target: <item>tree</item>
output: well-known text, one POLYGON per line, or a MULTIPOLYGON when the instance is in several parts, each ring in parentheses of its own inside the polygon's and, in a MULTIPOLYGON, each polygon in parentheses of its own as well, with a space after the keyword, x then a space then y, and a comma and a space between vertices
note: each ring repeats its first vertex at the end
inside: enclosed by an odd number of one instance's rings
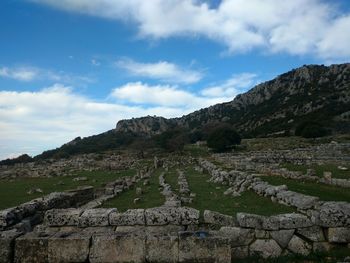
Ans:
POLYGON ((218 152, 222 152, 228 150, 232 148, 236 145, 240 144, 241 140, 240 136, 233 127, 226 125, 213 130, 208 136, 207 143, 208 147, 213 149, 214 151, 218 152))
POLYGON ((325 128, 319 123, 312 121, 306 121, 301 123, 296 127, 295 134, 295 135, 304 137, 305 138, 314 138, 321 137, 325 136, 329 134, 329 131, 325 128))

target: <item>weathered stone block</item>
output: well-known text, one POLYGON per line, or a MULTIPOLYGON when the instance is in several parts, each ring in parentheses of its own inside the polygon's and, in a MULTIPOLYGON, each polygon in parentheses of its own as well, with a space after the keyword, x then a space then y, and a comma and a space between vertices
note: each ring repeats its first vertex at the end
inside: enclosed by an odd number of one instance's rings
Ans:
POLYGON ((264 230, 255 230, 255 237, 258 239, 268 239, 269 237, 269 232, 264 230))
POLYGON ((321 242, 325 241, 325 239, 322 228, 317 226, 311 226, 313 227, 302 228, 298 229, 297 232, 300 235, 307 238, 309 240, 315 242, 321 242))
POLYGON ((109 219, 110 225, 117 226, 126 226, 141 225, 145 225, 145 210, 143 209, 130 209, 123 213, 113 212, 109 214, 109 219))
POLYGON ((314 242, 313 245, 313 252, 317 253, 322 252, 320 253, 325 252, 329 252, 331 250, 332 246, 330 243, 326 242, 314 242))
POLYGON ((287 247, 287 246, 293 235, 295 231, 296 230, 280 230, 276 231, 271 231, 270 234, 273 239, 283 248, 287 247))
POLYGON ((179 249, 178 246, 178 236, 164 235, 160 235, 148 234, 146 237, 146 262, 177 262, 178 260, 179 249))
POLYGON ((340 227, 336 228, 329 228, 328 231, 328 241, 332 243, 350 243, 350 228, 340 227))
POLYGON ((220 235, 222 235, 228 238, 229 238, 230 243, 231 247, 235 247, 248 245, 249 244, 253 241, 255 233, 254 230, 250 229, 246 229, 238 227, 221 227, 219 231, 220 235))
POLYGON ((181 219, 181 225, 195 225, 199 224, 200 212, 199 210, 193 208, 185 207, 180 207, 182 208, 178 208, 180 213, 181 219))
POLYGON ((294 235, 290 241, 287 248, 292 252, 295 254, 300 254, 305 256, 310 254, 312 249, 312 248, 311 244, 310 244, 299 237, 295 235, 294 235))
POLYGON ((50 226, 77 226, 79 222, 79 218, 83 212, 83 210, 79 209, 71 208, 67 208, 69 209, 54 209, 46 211, 44 219, 44 223, 50 226))
POLYGON ((86 232, 75 233, 59 232, 53 236, 49 238, 48 243, 48 259, 50 263, 56 263, 82 262, 86 262, 88 258, 89 254, 89 248, 91 235, 86 232))
POLYGON ((271 239, 258 239, 251 244, 249 249, 250 255, 258 255, 264 258, 273 257, 277 257, 281 255, 282 251, 282 250, 275 240, 271 239))
POLYGON ((237 213, 237 219, 239 226, 248 228, 263 229, 263 222, 265 219, 265 217, 260 215, 244 213, 237 213))
POLYGON ((181 222, 181 214, 180 214, 178 209, 177 208, 169 207, 158 207, 154 208, 146 209, 145 212, 146 225, 151 225, 149 226, 156 225, 163 225, 172 224, 179 225, 181 222))
POLYGON ((249 251, 248 246, 241 246, 239 247, 231 247, 231 259, 243 259, 249 256, 249 251))
POLYGON ((281 214, 273 217, 276 218, 278 221, 280 230, 281 229, 291 229, 300 228, 309 227, 313 225, 311 221, 305 215, 293 213, 289 213, 291 214, 281 214))
POLYGON ((19 235, 20 237, 21 233, 15 230, 10 230, 6 231, 0 232, 0 263, 4 263, 11 262, 13 261, 14 251, 14 246, 15 240, 19 235))
POLYGON ((326 202, 320 206, 319 213, 319 224, 324 227, 350 227, 350 203, 344 202, 326 202))
POLYGON ((53 235, 52 233, 40 232, 39 233, 35 232, 31 232, 23 236, 19 237, 15 240, 15 257, 14 262, 23 263, 44 263, 48 262, 48 239, 53 235))
POLYGON ((89 260, 92 263, 98 263, 121 262, 145 262, 145 236, 141 235, 136 235, 124 233, 116 233, 114 234, 105 234, 101 235, 97 234, 92 237, 92 244, 90 249, 89 260))
POLYGON ((109 215, 112 211, 113 212, 117 210, 115 209, 96 208, 98 209, 91 209, 85 210, 81 216, 79 217, 79 221, 78 226, 80 227, 99 226, 108 226, 109 224, 109 215))
POLYGON ((236 220, 232 216, 226 215, 216 212, 208 210, 205 210, 204 213, 204 223, 209 224, 219 225, 224 226, 233 226, 236 224, 236 220))
POLYGON ((216 236, 199 237, 186 234, 182 236, 180 233, 179 238, 179 262, 231 262, 231 251, 229 241, 227 238, 216 236))

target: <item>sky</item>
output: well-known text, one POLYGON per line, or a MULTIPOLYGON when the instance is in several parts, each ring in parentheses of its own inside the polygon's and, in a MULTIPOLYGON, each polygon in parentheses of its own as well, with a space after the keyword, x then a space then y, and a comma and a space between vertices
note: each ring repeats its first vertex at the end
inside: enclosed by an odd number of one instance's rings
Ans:
POLYGON ((274 78, 280 74, 306 64, 330 64, 350 62, 350 0, 295 0, 291 1, 271 0, 147 0, 0 0, 0 159, 12 158, 24 153, 34 156, 45 150, 56 148, 78 136, 84 137, 100 133, 114 128, 118 120, 149 115, 177 117, 214 104, 233 100, 236 95, 247 91, 257 84, 274 78))

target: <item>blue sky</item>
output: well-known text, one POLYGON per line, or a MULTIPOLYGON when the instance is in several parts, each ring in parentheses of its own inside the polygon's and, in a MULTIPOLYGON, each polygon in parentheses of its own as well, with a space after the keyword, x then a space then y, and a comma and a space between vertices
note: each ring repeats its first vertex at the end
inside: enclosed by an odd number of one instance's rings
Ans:
POLYGON ((0 7, 0 159, 17 156, 22 153, 37 154, 44 150, 54 148, 78 136, 86 136, 112 129, 120 119, 150 115, 159 115, 167 117, 181 116, 190 112, 213 104, 232 100, 237 94, 247 91, 256 84, 273 78, 282 73, 305 64, 327 64, 349 62, 350 54, 350 1, 297 0, 293 1, 265 0, 228 0, 224 1, 158 0, 143 1, 137 0, 2 0, 0 7))

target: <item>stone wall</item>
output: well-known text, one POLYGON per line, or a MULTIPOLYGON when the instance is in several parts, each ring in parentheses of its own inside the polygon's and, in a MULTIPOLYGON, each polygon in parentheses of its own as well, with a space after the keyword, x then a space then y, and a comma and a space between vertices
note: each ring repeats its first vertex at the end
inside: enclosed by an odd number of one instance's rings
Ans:
POLYGON ((313 252, 325 252, 336 246, 350 246, 350 208, 347 203, 343 214, 330 210, 328 205, 324 207, 319 217, 310 217, 300 214, 283 214, 269 217, 243 213, 239 213, 236 217, 221 214, 211 211, 205 211, 202 220, 198 210, 186 207, 159 207, 147 209, 134 209, 121 213, 114 209, 54 209, 46 212, 44 223, 31 232, 20 236, 18 232, 10 231, 1 232, 0 239, 0 262, 191 262, 195 261, 206 262, 230 262, 236 258, 244 258, 249 256, 258 255, 265 258, 291 254, 298 254, 307 255, 313 252))

